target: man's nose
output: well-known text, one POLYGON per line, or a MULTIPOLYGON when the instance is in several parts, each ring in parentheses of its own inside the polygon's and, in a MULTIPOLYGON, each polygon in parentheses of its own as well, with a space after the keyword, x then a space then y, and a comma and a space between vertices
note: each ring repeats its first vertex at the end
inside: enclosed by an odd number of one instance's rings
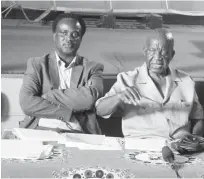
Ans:
POLYGON ((154 55, 155 60, 162 60, 161 56, 161 52, 160 51, 156 51, 154 55))
POLYGON ((68 41, 72 41, 74 39, 71 37, 72 36, 67 34, 65 37, 66 40, 68 41))

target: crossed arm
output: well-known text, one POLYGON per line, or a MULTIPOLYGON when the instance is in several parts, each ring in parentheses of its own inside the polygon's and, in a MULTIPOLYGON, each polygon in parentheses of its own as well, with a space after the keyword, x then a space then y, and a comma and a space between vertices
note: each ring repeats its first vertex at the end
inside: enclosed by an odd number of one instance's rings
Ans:
POLYGON ((103 66, 99 64, 98 64, 93 68, 92 68, 90 77, 88 81, 85 85, 86 86, 81 86, 77 88, 62 89, 60 90, 58 89, 50 90, 46 93, 44 97, 49 101, 62 104, 64 106, 69 108, 71 107, 74 113, 75 112, 81 112, 85 111, 92 110, 94 106, 97 99, 103 95, 103 81, 102 76, 103 66))
POLYGON ((50 90, 45 94, 41 94, 41 88, 42 82, 39 74, 40 72, 39 65, 36 65, 34 59, 29 59, 27 65, 27 69, 24 76, 23 83, 20 93, 20 104, 22 109, 26 115, 38 117, 53 118, 63 119, 65 121, 70 121, 71 116, 73 112, 79 112, 87 110, 90 110, 93 106, 98 97, 102 96, 103 90, 103 83, 102 76, 103 66, 98 64, 90 70, 90 76, 88 82, 85 86, 77 88, 73 88, 62 90, 56 89, 50 90))

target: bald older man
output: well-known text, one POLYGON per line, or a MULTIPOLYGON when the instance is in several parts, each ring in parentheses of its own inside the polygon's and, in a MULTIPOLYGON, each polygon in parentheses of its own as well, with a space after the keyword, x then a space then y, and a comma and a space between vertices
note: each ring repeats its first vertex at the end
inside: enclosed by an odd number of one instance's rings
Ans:
POLYGON ((164 29, 156 29, 152 36, 147 38, 144 49, 145 62, 142 66, 135 69, 135 70, 118 74, 116 83, 115 83, 107 94, 96 102, 97 114, 105 118, 108 118, 117 111, 121 111, 122 119, 122 129, 124 136, 149 137, 155 136, 160 137, 169 137, 180 138, 184 135, 191 134, 204 135, 204 124, 203 120, 204 116, 203 108, 199 102, 195 89, 195 84, 190 76, 179 70, 169 67, 169 64, 172 60, 175 54, 174 47, 174 39, 172 34, 164 29))

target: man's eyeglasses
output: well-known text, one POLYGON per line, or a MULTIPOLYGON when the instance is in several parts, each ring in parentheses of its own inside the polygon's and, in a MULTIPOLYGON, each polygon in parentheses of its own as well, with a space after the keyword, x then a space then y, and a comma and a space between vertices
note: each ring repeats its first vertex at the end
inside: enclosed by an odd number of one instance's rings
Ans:
POLYGON ((80 32, 76 31, 71 32, 67 31, 64 31, 62 32, 59 31, 57 32, 59 36, 64 38, 67 37, 71 38, 72 39, 76 40, 80 39, 80 32))

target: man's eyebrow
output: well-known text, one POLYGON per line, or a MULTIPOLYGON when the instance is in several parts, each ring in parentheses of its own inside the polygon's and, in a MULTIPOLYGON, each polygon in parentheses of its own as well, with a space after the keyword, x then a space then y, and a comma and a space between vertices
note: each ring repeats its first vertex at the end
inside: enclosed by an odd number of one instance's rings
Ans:
MULTIPOLYGON (((67 30, 59 29, 61 32, 69 32, 71 31, 69 30, 65 29, 67 30)), ((76 30, 70 32, 78 32, 81 30, 78 29, 76 30)))

